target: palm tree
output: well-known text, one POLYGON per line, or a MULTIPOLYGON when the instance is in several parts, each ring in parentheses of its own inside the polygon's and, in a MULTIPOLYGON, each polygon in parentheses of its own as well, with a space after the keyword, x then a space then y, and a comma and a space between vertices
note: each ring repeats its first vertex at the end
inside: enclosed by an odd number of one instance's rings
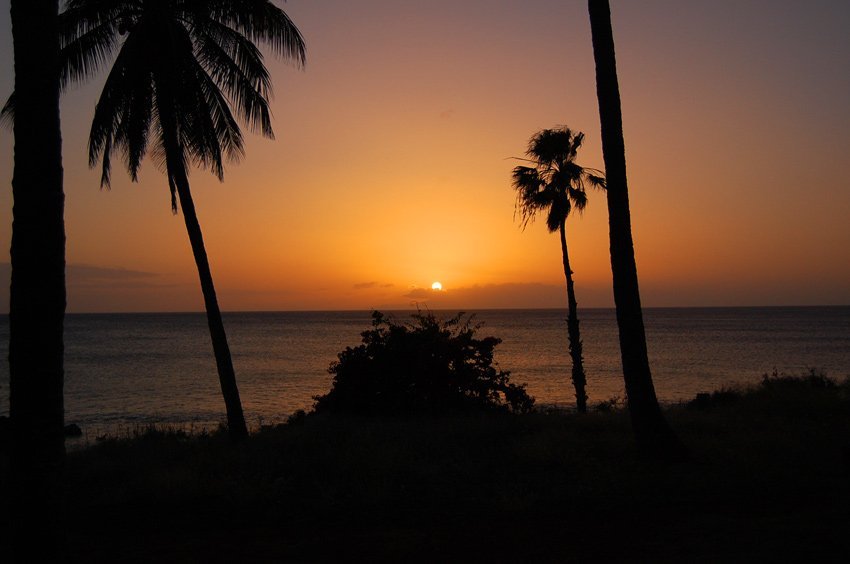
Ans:
POLYGON ((605 189, 605 179, 593 173, 597 170, 580 167, 574 160, 585 136, 582 132, 573 133, 567 126, 555 129, 543 129, 530 139, 526 153, 528 160, 533 166, 516 166, 513 171, 513 185, 517 193, 516 209, 520 214, 523 230, 538 212, 546 212, 546 224, 550 233, 559 231, 567 292, 569 349, 572 361, 572 376, 578 412, 585 412, 587 404, 586 377, 583 366, 583 357, 576 301, 565 230, 566 221, 573 208, 581 214, 587 203, 585 185, 605 189))
POLYGON ((684 448, 667 423, 660 409, 654 388, 649 365, 631 228, 621 108, 609 4, 607 0, 588 0, 591 27, 604 158, 607 182, 607 199, 609 215, 609 233, 614 295, 625 386, 633 428, 640 450, 652 455, 680 457, 685 455, 684 448))
POLYGON ((224 160, 237 161, 244 153, 242 135, 234 113, 253 130, 273 138, 268 100, 273 86, 256 42, 264 42, 276 54, 303 66, 306 51, 299 31, 283 11, 267 0, 71 0, 63 16, 63 81, 77 81, 90 77, 118 51, 95 110, 89 141, 89 166, 102 162, 102 185, 109 187, 112 155, 118 150, 134 182, 142 161, 152 144, 155 159, 164 167, 170 191, 172 212, 182 211, 199 275, 221 387, 226 406, 229 431, 235 437, 245 436, 247 431, 229 349, 201 231, 187 178, 190 163, 210 170, 222 181, 224 160))
POLYGON ((59 104, 59 36, 57 0, 39 2, 11 0, 11 15, 14 55, 15 89, 20 95, 16 113, 10 117, 14 135, 13 214, 11 253, 12 272, 9 321, 10 415, 12 430, 11 488, 13 561, 56 561, 61 559, 63 531, 61 487, 65 453, 63 430, 64 415, 63 392, 63 325, 66 301, 64 203, 59 104))

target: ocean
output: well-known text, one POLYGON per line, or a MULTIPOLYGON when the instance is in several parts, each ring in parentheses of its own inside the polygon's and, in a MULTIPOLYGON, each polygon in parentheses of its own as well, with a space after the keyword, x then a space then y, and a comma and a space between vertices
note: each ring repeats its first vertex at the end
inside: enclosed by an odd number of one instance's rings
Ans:
MULTIPOLYGON (((87 438, 151 423, 171 424, 197 430, 215 428, 225 415, 204 313, 164 314, 69 314, 66 318, 65 396, 66 422, 81 425, 87 438)), ((679 402, 725 386, 753 384, 769 373, 799 374, 814 369, 840 380, 850 375, 850 306, 833 307, 647 308, 644 313, 651 367, 658 398, 665 403, 679 402)), ((340 350, 360 343, 360 333, 370 327, 370 312, 276 312, 226 313, 224 317, 248 427, 279 422, 298 409, 310 410, 314 396, 328 392, 332 378, 327 369, 340 350)), ((501 369, 511 371, 511 381, 525 383, 538 404, 574 407, 566 329, 566 311, 553 310, 490 310, 475 312, 475 320, 482 324, 478 334, 502 338, 494 355, 501 369)), ((583 309, 580 314, 590 404, 624 396, 615 318, 613 309, 583 309)), ((8 415, 9 383, 8 363, 0 363, 0 415, 8 415)), ((6 359, 8 344, 8 316, 0 317, 0 353, 6 359)), ((395 321, 408 321, 412 312, 392 312, 395 321)), ((435 312, 446 317, 456 312, 435 312)))

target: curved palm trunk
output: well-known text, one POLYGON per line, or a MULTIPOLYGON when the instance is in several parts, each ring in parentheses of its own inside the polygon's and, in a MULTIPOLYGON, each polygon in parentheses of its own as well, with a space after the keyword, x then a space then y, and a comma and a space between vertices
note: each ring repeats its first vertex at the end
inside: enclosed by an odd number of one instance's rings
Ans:
POLYGON ((57 0, 41 2, 13 0, 11 4, 16 96, 14 127, 13 219, 11 249, 12 274, 9 321, 10 415, 12 430, 11 486, 12 559, 23 561, 60 561, 64 545, 61 486, 64 461, 63 346, 63 324, 66 305, 64 203, 59 106, 59 57, 58 4, 57 0))
POLYGON ((577 313, 577 302, 575 297, 574 284, 569 259, 565 228, 563 221, 560 226, 560 237, 564 270, 566 281, 568 305, 568 317, 567 321, 568 327, 569 349, 572 362, 572 380, 575 390, 576 403, 578 412, 585 413, 587 409, 586 378, 583 366, 583 350, 577 313))
POLYGON ((594 54, 604 159, 606 172, 610 246, 614 294, 625 385, 633 428, 639 448, 648 454, 677 457, 684 455, 684 449, 664 418, 657 400, 649 366, 631 229, 621 109, 609 5, 608 0, 588 0, 594 54))
POLYGON ((176 190, 199 275, 220 384, 226 408, 228 431, 232 437, 239 439, 246 437, 248 433, 235 376, 231 355, 215 290, 201 230, 191 194, 187 175, 183 163, 176 134, 176 126, 171 127, 168 125, 176 123, 165 103, 158 106, 163 132, 163 142, 166 152, 166 166, 170 181, 176 190))

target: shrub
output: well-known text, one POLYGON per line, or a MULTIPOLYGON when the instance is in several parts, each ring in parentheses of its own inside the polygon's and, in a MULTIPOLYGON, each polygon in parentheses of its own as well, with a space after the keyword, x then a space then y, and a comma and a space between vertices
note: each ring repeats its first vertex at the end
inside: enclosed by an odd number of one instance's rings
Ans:
POLYGON ((606 413, 624 409, 626 405, 626 402, 618 396, 611 396, 608 400, 600 401, 593 406, 593 409, 598 412, 606 413))
POLYGON ((741 401, 752 403, 756 400, 770 400, 771 405, 776 405, 780 401, 810 405, 815 398, 841 397, 848 395, 844 390, 850 391, 850 379, 843 382, 839 382, 827 376, 823 372, 813 369, 798 375, 787 375, 775 369, 771 374, 763 373, 761 383, 746 386, 724 387, 711 393, 700 393, 686 404, 688 408, 705 409, 741 401))
POLYGON ((775 368, 771 375, 763 374, 760 389, 764 391, 779 391, 783 390, 792 391, 800 391, 810 389, 820 389, 833 390, 838 388, 838 383, 821 372, 811 367, 808 372, 800 375, 794 376, 779 373, 775 368))
POLYGON ((509 372, 500 370, 493 366, 493 350, 502 341, 496 337, 475 338, 475 332, 479 327, 461 313, 445 321, 439 319, 431 312, 413 314, 414 324, 398 324, 389 320, 381 312, 372 313, 372 328, 362 333, 362 345, 347 347, 330 366, 329 372, 334 375, 332 388, 328 394, 316 397, 315 412, 384 413, 439 412, 471 407, 489 408, 520 413, 530 411, 534 400, 525 392, 525 386, 509 383, 509 372))

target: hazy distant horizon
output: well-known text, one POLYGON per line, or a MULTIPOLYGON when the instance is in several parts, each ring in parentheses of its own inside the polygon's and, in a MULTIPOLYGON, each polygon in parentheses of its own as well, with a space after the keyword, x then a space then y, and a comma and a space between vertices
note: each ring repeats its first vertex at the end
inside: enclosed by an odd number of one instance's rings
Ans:
MULTIPOLYGON (((392 306, 369 308, 327 309, 254 310, 222 310, 223 315, 254 314, 267 314, 294 313, 300 314, 343 313, 369 313, 373 311, 379 311, 392 314, 399 313, 415 313, 418 309, 414 306, 399 306, 392 306)), ((850 304, 819 304, 815 305, 736 305, 726 306, 722 305, 706 306, 643 306, 643 310, 722 310, 813 309, 833 309, 850 308, 850 304)), ((430 308, 425 304, 421 304, 420 311, 450 314, 461 312, 469 314, 474 314, 478 312, 498 312, 513 311, 522 312, 545 311, 554 311, 563 310, 566 314, 566 307, 503 307, 459 308, 430 308)), ((207 315, 204 310, 149 311, 68 311, 65 315, 207 315)), ((614 311, 615 307, 583 307, 579 311, 614 311)), ((0 316, 8 318, 8 311, 2 311, 0 316)))

